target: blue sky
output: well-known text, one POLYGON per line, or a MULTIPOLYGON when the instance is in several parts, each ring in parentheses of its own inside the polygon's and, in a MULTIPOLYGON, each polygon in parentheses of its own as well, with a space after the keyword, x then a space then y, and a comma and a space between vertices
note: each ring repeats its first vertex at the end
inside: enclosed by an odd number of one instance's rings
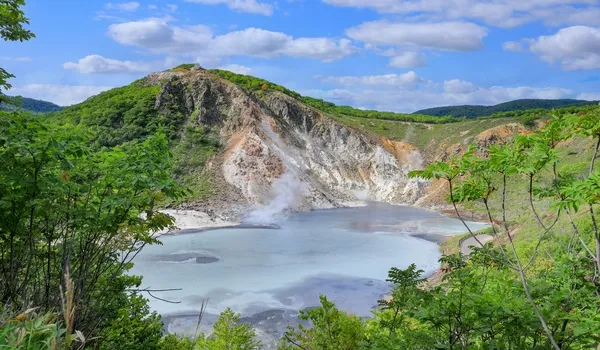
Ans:
POLYGON ((600 0, 244 0, 144 0, 134 1, 28 0, 25 10, 36 38, 26 43, 0 43, 0 65, 18 77, 11 80, 13 88, 8 94, 45 99, 63 105, 77 103, 103 90, 124 85, 153 71, 163 70, 182 63, 195 62, 207 68, 221 68, 261 77, 286 86, 301 93, 356 107, 406 112, 433 106, 463 104, 493 104, 520 98, 574 98, 600 100, 600 0))

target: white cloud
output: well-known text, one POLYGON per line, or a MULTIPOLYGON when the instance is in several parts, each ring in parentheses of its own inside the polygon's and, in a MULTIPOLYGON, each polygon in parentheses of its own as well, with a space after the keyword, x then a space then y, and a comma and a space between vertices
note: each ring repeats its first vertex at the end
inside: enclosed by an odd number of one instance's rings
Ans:
POLYGON ((330 84, 346 86, 378 86, 383 87, 387 86, 402 87, 413 87, 420 83, 426 82, 413 71, 402 74, 389 74, 383 75, 361 76, 329 76, 325 77, 317 76, 316 78, 320 80, 321 82, 330 84))
POLYGON ((0 60, 15 61, 28 62, 32 61, 32 57, 20 56, 15 57, 11 56, 0 56, 0 60))
POLYGON ((259 14, 268 16, 272 15, 273 11, 273 5, 267 3, 259 2, 256 0, 185 0, 186 2, 197 3, 208 5, 224 4, 232 10, 242 12, 248 13, 259 14))
MULTIPOLYGON (((542 18, 547 24, 555 26, 566 25, 597 25, 600 17, 600 7, 585 7, 561 6, 560 7, 539 9, 533 12, 532 15, 537 18, 542 18)), ((593 3, 598 4, 597 0, 588 2, 593 3)))
POLYGON ((274 32, 256 28, 250 28, 221 35, 215 36, 207 26, 199 25, 184 27, 178 27, 169 24, 169 18, 149 18, 143 20, 109 25, 109 34, 116 41, 124 45, 136 46, 147 49, 155 53, 177 54, 186 56, 213 57, 238 56, 242 55, 269 58, 281 56, 304 57, 328 61, 337 60, 358 51, 348 39, 314 38, 296 38, 280 32, 274 32))
POLYGON ((251 75, 253 72, 251 68, 242 65, 234 64, 228 64, 230 65, 226 65, 217 67, 219 69, 226 70, 230 71, 234 73, 246 75, 251 75))
POLYGON ((114 87, 106 86, 69 85, 47 84, 28 84, 20 87, 15 87, 9 90, 11 95, 16 95, 49 101, 62 106, 72 105, 83 101, 89 97, 110 89, 114 87))
POLYGON ((130 61, 122 61, 103 57, 99 55, 89 55, 78 60, 78 62, 67 62, 63 64, 64 68, 76 71, 80 73, 88 74, 93 73, 106 73, 110 74, 129 73, 146 73, 159 68, 159 64, 153 63, 137 61, 138 62, 130 61))
POLYGON ((523 47, 521 43, 516 41, 510 41, 503 43, 503 45, 502 46, 505 51, 509 51, 518 52, 523 50, 523 47))
POLYGON ((129 12, 134 12, 139 8, 140 4, 137 2, 116 3, 115 3, 110 2, 106 4, 106 8, 109 9, 124 11, 129 12))
POLYGON ((113 22, 123 22, 127 20, 123 18, 123 17, 111 15, 108 15, 101 11, 97 13, 95 17, 95 20, 105 20, 113 22))
POLYGON ((176 12, 178 8, 178 5, 172 4, 168 4, 166 5, 169 11, 172 12, 176 12))
POLYGON ((457 79, 448 80, 441 84, 434 83, 417 85, 409 89, 393 89, 389 87, 398 87, 385 81, 378 84, 351 84, 358 82, 346 79, 345 89, 320 90, 300 91, 304 94, 324 99, 339 104, 366 107, 370 109, 404 112, 411 112, 425 108, 447 105, 460 105, 469 104, 492 105, 517 99, 528 98, 553 99, 569 97, 574 93, 570 90, 556 87, 532 87, 526 86, 508 87, 500 86, 482 87, 469 82, 457 79), (364 90, 354 88, 358 85, 371 85, 372 87, 364 90), (444 86, 440 90, 440 85, 444 86))
POLYGON ((404 52, 394 56, 390 60, 390 66, 396 68, 413 68, 425 66, 427 65, 427 59, 423 53, 417 52, 404 52))
POLYGON ((471 51, 483 48, 483 38, 488 34, 485 28, 472 23, 464 22, 413 23, 406 23, 392 22, 385 20, 377 21, 367 22, 355 27, 348 29, 346 32, 349 37, 356 40, 362 41, 370 45, 403 46, 407 45, 435 49, 455 51, 471 51))
POLYGON ((596 101, 600 101, 600 92, 598 93, 583 93, 579 94, 576 98, 581 100, 596 101))
POLYGON ((156 5, 150 4, 149 6, 148 4, 148 9, 150 10, 154 10, 158 9, 158 6, 156 5))
POLYGON ((477 90, 477 88, 474 84, 470 82, 457 79, 448 80, 444 81, 444 92, 452 94, 462 94, 469 93, 473 92, 477 90))
POLYGON ((528 41, 530 51, 539 55, 541 59, 550 63, 559 62, 562 68, 566 70, 575 70, 600 69, 600 28, 583 26, 574 26, 563 28, 553 35, 543 36, 528 41))
POLYGON ((597 0, 496 0, 492 1, 470 0, 322 0, 327 4, 343 7, 368 8, 383 13, 390 14, 417 15, 430 19, 454 20, 463 19, 482 21, 490 25, 501 27, 513 27, 534 21, 543 21, 550 25, 565 24, 588 24, 597 23, 599 10, 597 0))

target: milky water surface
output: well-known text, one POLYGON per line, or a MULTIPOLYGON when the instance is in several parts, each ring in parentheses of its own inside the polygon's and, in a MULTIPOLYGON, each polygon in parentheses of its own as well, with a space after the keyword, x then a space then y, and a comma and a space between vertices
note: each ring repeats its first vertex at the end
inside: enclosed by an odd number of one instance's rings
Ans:
MULTIPOLYGON (((413 263, 429 274, 438 267, 439 248, 436 243, 411 235, 416 234, 458 234, 466 230, 460 221, 430 211, 404 206, 373 204, 367 207, 324 210, 292 215, 279 223, 281 229, 251 228, 231 228, 161 237, 162 245, 146 246, 137 258, 132 273, 144 276, 143 286, 154 289, 181 288, 181 291, 152 293, 159 297, 182 302, 174 305, 150 298, 150 307, 164 315, 198 313, 202 300, 209 299, 207 313, 215 315, 229 307, 245 316, 268 310, 297 310, 317 305, 319 293, 324 293, 344 309, 365 316, 369 315, 378 298, 390 289, 385 279, 390 266, 404 268, 413 263)), ((473 224, 476 229, 483 228, 484 224, 473 224)))

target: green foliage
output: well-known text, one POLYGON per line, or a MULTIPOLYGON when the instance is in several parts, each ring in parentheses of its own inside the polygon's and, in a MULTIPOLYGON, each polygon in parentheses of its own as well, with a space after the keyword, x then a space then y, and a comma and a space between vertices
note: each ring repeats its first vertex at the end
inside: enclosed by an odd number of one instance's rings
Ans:
POLYGON ((141 81, 137 81, 127 86, 110 90, 92 97, 80 104, 68 107, 59 112, 50 114, 49 119, 56 123, 65 125, 70 124, 80 127, 84 130, 90 130, 93 134, 93 142, 98 146, 112 147, 129 141, 153 135, 161 126, 169 139, 175 139, 184 120, 184 115, 175 105, 165 111, 159 111, 156 105, 156 98, 161 86, 155 85, 146 85, 141 81))
POLYGON ((536 126, 536 122, 534 122, 540 118, 540 117, 536 115, 524 115, 519 118, 519 122, 525 126, 528 127, 532 128, 536 126))
POLYGON ((275 84, 263 79, 245 75, 235 73, 225 70, 216 69, 212 69, 210 72, 224 79, 232 82, 246 90, 250 91, 267 90, 272 90, 281 92, 287 95, 295 98, 300 100, 303 97, 299 94, 282 86, 275 84))
POLYGON ((29 309, 10 318, 7 314, 0 315, 0 349, 46 350, 53 350, 57 348, 65 334, 65 329, 60 327, 56 320, 56 314, 48 313, 40 315, 36 314, 34 309, 29 309))
POLYGON ((116 314, 102 331, 101 338, 102 340, 100 350, 119 350, 123 349, 132 350, 141 350, 162 349, 160 345, 162 334, 162 324, 160 320, 160 316, 153 312, 150 313, 146 300, 141 296, 134 293, 128 297, 127 303, 117 310, 116 314))
POLYGON ((347 106, 338 106, 332 103, 309 97, 303 96, 282 86, 270 82, 266 80, 249 76, 234 73, 224 70, 215 69, 210 72, 234 83, 246 90, 252 92, 257 92, 269 90, 278 91, 296 99, 316 109, 334 116, 349 116, 373 119, 429 123, 448 123, 461 121, 461 119, 449 117, 433 117, 424 115, 412 114, 406 114, 390 112, 383 112, 372 110, 362 110, 347 106))
POLYGON ((321 306, 319 307, 306 310, 301 310, 299 318, 305 321, 310 321, 312 325, 310 328, 300 325, 296 329, 289 328, 281 342, 279 347, 281 350, 299 348, 309 350, 325 349, 336 350, 346 350, 359 349, 363 344, 365 327, 360 318, 356 316, 351 316, 337 309, 334 303, 328 300, 325 296, 321 295, 320 298, 321 306))
POLYGON ((191 63, 187 64, 182 64, 178 66, 170 70, 172 71, 188 71, 199 66, 196 64, 191 63))
MULTIPOLYGON (((29 24, 29 19, 25 15, 21 7, 25 5, 25 0, 0 0, 0 37, 5 41, 26 41, 36 36, 33 33, 22 26, 25 24, 29 24)), ((0 88, 7 90, 11 88, 11 85, 6 81, 15 76, 9 73, 0 66, 0 88)), ((1 90, 0 91, 0 102, 7 100, 1 90)))
POLYGON ((438 305, 425 319, 415 317, 433 324, 435 329, 446 329, 442 338, 458 336, 453 342, 460 345, 489 346, 496 348, 565 348, 584 349, 596 347, 600 338, 596 330, 600 328, 600 303, 597 273, 600 269, 600 236, 596 214, 600 196, 600 175, 594 167, 600 136, 600 109, 585 107, 578 109, 578 115, 555 110, 551 120, 535 133, 515 137, 513 141, 505 145, 490 147, 488 157, 480 157, 473 147, 460 157, 456 157, 447 162, 436 162, 409 176, 431 179, 446 179, 448 186, 450 204, 483 202, 484 213, 494 222, 492 233, 500 245, 495 249, 489 246, 482 249, 465 264, 448 263, 451 272, 442 288, 444 293, 430 301, 424 311, 438 305), (594 138, 595 149, 587 166, 578 157, 576 162, 565 162, 565 153, 558 148, 568 140, 573 143, 588 137, 594 138), (517 216, 525 227, 518 242, 509 234, 512 224, 509 214, 517 216), (459 324, 440 323, 445 319, 456 319, 459 310, 468 312, 459 324), (510 194, 528 204, 522 207, 507 198, 510 194), (488 334, 484 336, 477 332, 484 328, 488 334), (500 269, 490 269, 484 266, 498 266, 500 269), (502 294, 495 290, 504 286, 502 294), (495 288, 486 292, 489 285, 495 288), (490 309, 494 302, 499 306, 490 309), (490 207, 497 202, 495 210, 490 207))
MULTIPOLYGON (((173 218, 157 211, 156 204, 168 198, 177 199, 184 193, 172 178, 172 158, 167 137, 160 132, 142 141, 128 142, 119 147, 97 151, 90 147, 86 135, 73 130, 63 129, 38 118, 23 114, 0 112, 0 278, 3 282, 0 286, 0 300, 18 308, 35 305, 47 310, 63 310, 63 292, 65 281, 72 280, 74 285, 73 304, 77 305, 75 321, 71 329, 82 331, 89 338, 95 338, 104 327, 126 327, 115 320, 124 318, 129 312, 128 324, 134 325, 139 322, 139 330, 153 324, 147 332, 156 331, 156 325, 151 316, 146 317, 142 300, 124 291, 140 286, 141 278, 125 276, 137 251, 146 244, 157 243, 153 232, 173 227, 173 218)), ((117 344, 133 337, 125 332, 112 332, 110 340, 117 344), (127 339, 119 340, 116 334, 120 334, 127 339)))
POLYGON ((191 199, 200 200, 209 197, 213 194, 213 188, 210 183, 210 179, 208 175, 202 173, 206 162, 221 149, 219 134, 217 130, 204 126, 186 126, 181 137, 174 147, 174 175, 177 180, 190 190, 190 194, 181 200, 191 199))
POLYGON ((527 111, 531 113, 535 111, 536 114, 547 114, 549 110, 562 107, 592 105, 596 102, 568 99, 556 99, 552 100, 536 99, 520 99, 499 104, 492 106, 466 105, 438 107, 420 110, 414 113, 433 116, 448 116, 472 118, 495 115, 500 116, 500 114, 504 117, 511 117, 521 115, 521 111, 527 111))
POLYGON ((159 350, 194 350, 194 345, 195 347, 194 341, 190 339, 185 337, 181 338, 174 334, 168 334, 159 341, 158 346, 159 350))
POLYGON ((260 342, 255 339, 255 332, 249 325, 240 323, 240 314, 236 314, 229 308, 222 312, 213 327, 213 333, 207 337, 202 333, 195 339, 186 338, 186 337, 181 338, 171 334, 164 337, 159 341, 158 349, 163 350, 257 350, 261 348, 260 342))
POLYGON ((226 309, 219 317, 213 326, 214 330, 212 335, 208 337, 201 336, 196 340, 195 349, 202 350, 255 350, 260 349, 260 342, 255 340, 255 332, 249 325, 240 323, 240 315, 236 314, 230 309, 226 309))

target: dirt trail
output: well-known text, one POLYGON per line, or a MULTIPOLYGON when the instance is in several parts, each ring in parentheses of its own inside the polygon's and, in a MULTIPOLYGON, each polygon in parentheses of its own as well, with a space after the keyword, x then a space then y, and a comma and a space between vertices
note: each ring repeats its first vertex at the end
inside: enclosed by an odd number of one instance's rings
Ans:
MULTIPOLYGON (((462 241, 460 245, 460 249, 461 253, 465 255, 469 255, 472 251, 472 247, 476 247, 480 246, 478 242, 476 241, 474 237, 471 236, 462 241)), ((486 234, 480 234, 482 235, 477 235, 477 239, 483 244, 487 243, 493 239, 493 236, 486 234)))

